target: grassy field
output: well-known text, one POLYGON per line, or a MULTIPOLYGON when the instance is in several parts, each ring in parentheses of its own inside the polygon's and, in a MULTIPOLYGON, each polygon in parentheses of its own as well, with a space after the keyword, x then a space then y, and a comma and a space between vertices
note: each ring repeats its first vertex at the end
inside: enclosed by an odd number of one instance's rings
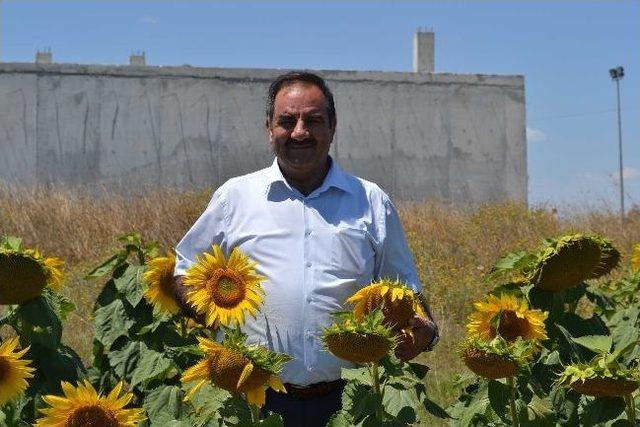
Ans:
MULTIPOLYGON (((561 219, 552 208, 528 209, 522 205, 507 203, 488 204, 466 209, 456 209, 441 203, 428 202, 419 204, 401 204, 399 209, 426 293, 441 329, 442 341, 433 353, 423 356, 423 361, 432 367, 428 382, 433 400, 444 405, 451 403, 459 393, 453 387, 453 376, 465 369, 454 353, 457 344, 463 337, 465 321, 473 302, 493 286, 483 280, 496 259, 515 249, 534 249, 542 238, 568 232, 595 232, 610 238, 626 257, 634 243, 640 242, 640 213, 637 209, 631 212, 623 231, 616 213, 580 213, 561 219)), ((0 234, 22 236, 25 246, 39 248, 46 255, 60 257, 66 261, 66 286, 64 292, 77 306, 65 327, 64 339, 86 359, 90 357, 92 334, 90 310, 102 283, 85 281, 83 277, 91 268, 119 247, 116 236, 133 231, 140 233, 144 239, 159 241, 164 248, 175 245, 204 208, 210 196, 210 190, 184 193, 167 190, 147 192, 145 196, 128 198, 106 192, 32 189, 17 191, 0 190, 0 234)))

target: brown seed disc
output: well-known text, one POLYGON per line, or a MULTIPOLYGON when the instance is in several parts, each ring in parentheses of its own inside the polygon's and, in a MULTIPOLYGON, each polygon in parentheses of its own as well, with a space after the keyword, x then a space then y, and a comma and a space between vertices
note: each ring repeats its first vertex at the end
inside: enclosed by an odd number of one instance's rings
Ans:
POLYGON ((593 279, 601 277, 606 275, 616 268, 620 262, 621 256, 620 252, 609 243, 605 243, 601 245, 601 255, 600 260, 598 264, 591 274, 590 278, 593 279))
POLYGON ((109 411, 97 405, 92 405, 88 406, 84 406, 76 409, 70 414, 65 423, 65 427, 94 427, 98 426, 103 427, 118 427, 120 424, 113 414, 109 411))
POLYGON ((225 348, 219 350, 209 358, 209 377, 211 381, 221 388, 231 392, 237 392, 237 384, 245 367, 250 361, 240 352, 230 349, 225 348))
POLYGON ((545 291, 556 292, 573 287, 577 285, 584 280, 589 278, 594 270, 598 265, 600 261, 600 246, 595 240, 585 237, 578 237, 559 244, 554 254, 548 256, 541 260, 534 271, 531 281, 537 287, 545 291))
POLYGON ((577 381, 569 385, 580 394, 598 397, 610 397, 623 396, 631 393, 637 389, 640 384, 636 381, 624 379, 602 378, 592 378, 584 380, 584 382, 577 381))
POLYGON ((367 300, 366 307, 364 311, 367 315, 376 309, 382 307, 382 311, 385 317, 384 323, 388 326, 402 329, 409 326, 409 321, 415 314, 413 306, 413 302, 410 296, 406 296, 401 299, 397 299, 392 302, 388 293, 384 298, 378 294, 375 294, 367 300))
POLYGON ((22 304, 30 300, 39 296, 46 285, 47 278, 44 270, 40 264, 35 260, 28 256, 16 253, 0 253, 0 304, 22 304))
POLYGON ((352 332, 342 332, 332 334, 326 337, 326 343, 330 352, 339 358, 356 363, 365 363, 376 362, 387 356, 391 348, 390 340, 376 334, 363 334, 352 332))
POLYGON ((511 360, 495 354, 486 353, 473 347, 469 347, 463 352, 462 357, 465 364, 471 371, 480 376, 491 379, 496 379, 510 377, 516 375, 518 368, 515 362, 511 360))

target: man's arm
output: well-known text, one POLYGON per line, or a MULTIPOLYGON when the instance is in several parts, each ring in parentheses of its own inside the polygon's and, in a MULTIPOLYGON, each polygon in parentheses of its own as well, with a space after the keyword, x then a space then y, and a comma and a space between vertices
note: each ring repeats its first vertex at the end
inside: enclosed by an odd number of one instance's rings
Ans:
POLYGON ((425 300, 420 294, 421 288, 418 276, 397 211, 389 199, 384 198, 384 218, 379 231, 382 241, 380 253, 380 260, 378 266, 377 277, 382 278, 398 279, 410 285, 419 297, 419 301, 427 317, 416 316, 410 321, 413 331, 413 338, 407 335, 402 335, 395 354, 402 360, 407 361, 412 359, 422 352, 432 349, 439 337, 438 329, 425 300))

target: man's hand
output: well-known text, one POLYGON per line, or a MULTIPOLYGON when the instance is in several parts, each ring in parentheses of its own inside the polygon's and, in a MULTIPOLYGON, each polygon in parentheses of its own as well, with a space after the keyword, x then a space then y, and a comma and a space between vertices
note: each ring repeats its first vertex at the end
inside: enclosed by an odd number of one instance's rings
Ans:
POLYGON ((173 294, 176 301, 180 307, 183 315, 190 317, 200 324, 205 324, 205 320, 204 315, 197 313, 193 308, 187 301, 187 287, 183 285, 184 276, 175 276, 173 283, 173 294))
POLYGON ((430 320, 416 315, 408 322, 412 326, 413 334, 413 338, 407 334, 401 331, 399 333, 399 342, 396 348, 395 353, 398 358, 406 362, 414 358, 419 354, 426 350, 436 334, 436 325, 430 320))

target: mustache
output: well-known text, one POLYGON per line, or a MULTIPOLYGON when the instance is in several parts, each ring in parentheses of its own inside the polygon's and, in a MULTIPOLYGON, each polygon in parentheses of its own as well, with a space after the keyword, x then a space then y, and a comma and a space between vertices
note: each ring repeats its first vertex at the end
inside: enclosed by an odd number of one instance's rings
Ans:
POLYGON ((285 146, 287 147, 299 145, 313 145, 317 144, 317 140, 312 137, 308 137, 310 138, 306 138, 303 140, 298 140, 290 138, 285 142, 285 146))

